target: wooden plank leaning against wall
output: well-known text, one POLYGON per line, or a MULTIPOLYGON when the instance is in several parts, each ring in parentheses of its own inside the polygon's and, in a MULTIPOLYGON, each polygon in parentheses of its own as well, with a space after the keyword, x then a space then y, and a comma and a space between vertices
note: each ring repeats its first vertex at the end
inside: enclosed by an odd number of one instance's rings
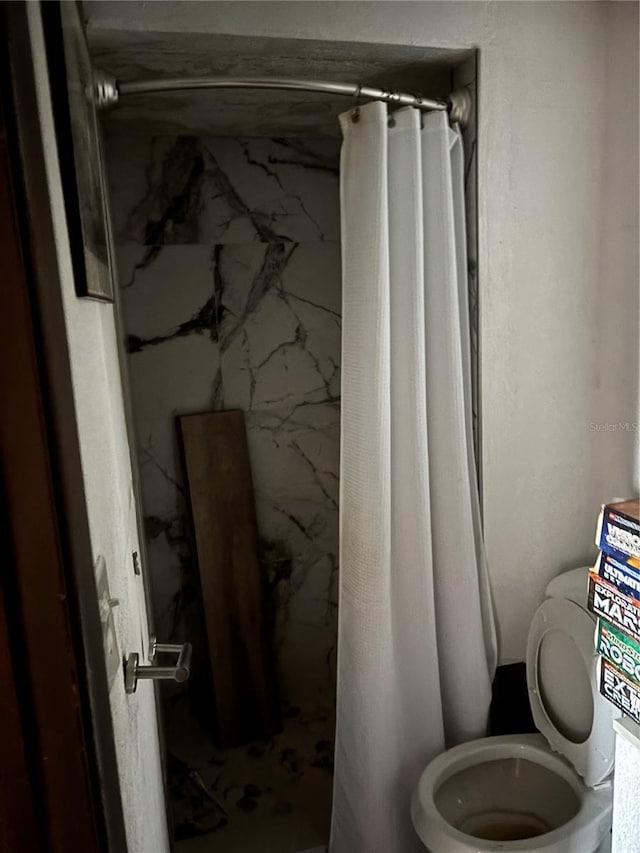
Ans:
POLYGON ((263 593, 258 552, 258 535, 252 479, 243 411, 234 410, 185 415, 178 418, 194 527, 194 535, 207 632, 217 718, 217 736, 220 745, 225 748, 272 736, 279 727, 272 663, 269 658, 265 625, 263 593))

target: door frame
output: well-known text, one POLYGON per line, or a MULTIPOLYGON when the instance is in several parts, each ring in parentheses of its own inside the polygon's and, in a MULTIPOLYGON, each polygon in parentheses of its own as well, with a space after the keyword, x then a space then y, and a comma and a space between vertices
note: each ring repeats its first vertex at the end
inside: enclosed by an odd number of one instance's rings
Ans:
POLYGON ((37 3, 3 3, 0 9, 0 60, 3 77, 2 105, 6 123, 3 176, 7 190, 2 199, 3 248, 15 250, 11 266, 4 260, 0 295, 0 394, 2 409, 0 452, 13 558, 3 576, 4 606, 12 617, 8 625, 15 689, 23 730, 11 732, 22 745, 41 848, 60 853, 81 849, 87 853, 125 853, 127 848, 83 478, 58 261, 40 123, 38 86, 33 66, 43 58, 32 56, 29 15, 40 13, 37 3))

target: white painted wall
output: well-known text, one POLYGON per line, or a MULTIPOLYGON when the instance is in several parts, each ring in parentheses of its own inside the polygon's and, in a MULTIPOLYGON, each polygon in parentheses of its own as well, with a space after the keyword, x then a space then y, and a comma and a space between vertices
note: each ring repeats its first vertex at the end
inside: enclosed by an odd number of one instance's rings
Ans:
POLYGON ((558 572, 591 559, 595 520, 601 500, 632 494, 635 435, 628 431, 595 431, 591 424, 630 423, 638 419, 637 107, 637 4, 616 2, 345 2, 86 2, 90 27, 164 32, 179 31, 451 47, 480 47, 479 135, 479 273, 485 535, 500 629, 502 661, 523 659, 528 624, 548 580, 558 572))
POLYGON ((613 853, 628 853, 637 849, 640 832, 640 727, 629 718, 613 722, 616 733, 615 762, 615 778, 613 812, 613 828, 612 849, 613 853))
MULTIPOLYGON (((638 4, 613 2, 610 20, 609 61, 607 85, 608 116, 604 163, 605 177, 604 207, 607 217, 602 244, 602 305, 610 298, 621 308, 629 291, 638 288, 638 159, 638 86, 639 72, 638 49, 638 4)), ((637 847, 640 830, 640 728, 629 719, 616 723, 616 744, 612 849, 614 853, 625 853, 637 847)), ((632 317, 625 321, 623 310, 615 312, 605 310, 603 332, 606 350, 618 365, 638 358, 638 336, 629 343, 621 333, 621 324, 634 322, 632 317)), ((612 373, 602 385, 606 408, 616 411, 616 403, 629 391, 623 372, 619 377, 612 373)), ((640 494, 640 434, 636 433, 635 490, 640 494)), ((615 443, 609 440, 607 450, 615 453, 615 443)), ((635 421, 640 423, 640 409, 636 409, 635 421)), ((637 324, 638 312, 636 307, 635 320, 637 324)))
MULTIPOLYGON (((639 310, 637 304, 639 281, 638 263, 639 249, 639 191, 638 164, 640 159, 639 142, 639 6, 637 2, 613 2, 610 9, 608 48, 607 107, 604 113, 605 152, 604 167, 605 180, 603 209, 606 221, 602 236, 602 279, 601 300, 618 305, 618 311, 603 310, 603 337, 609 358, 620 364, 638 362, 640 358, 638 335, 639 310), (635 311, 631 308, 629 318, 620 325, 625 305, 634 290, 636 295, 635 311), (629 341, 623 332, 635 326, 635 340, 629 341)), ((628 372, 621 369, 617 375, 612 373, 602 387, 607 396, 606 405, 612 412, 616 412, 616 402, 629 394, 628 372)), ((634 484, 636 494, 640 494, 640 430, 635 435, 635 463, 634 484)), ((640 424, 640 394, 636 399, 637 408, 633 420, 640 424)), ((615 441, 607 443, 609 452, 615 449, 615 441)))
MULTIPOLYGON (((71 365, 84 480, 94 561, 102 554, 106 561, 111 595, 121 603, 114 610, 120 654, 146 650, 148 632, 144 593, 140 576, 135 575, 132 568, 132 551, 138 551, 135 509, 112 305, 76 298, 57 153, 39 8, 39 4, 29 4, 30 29, 35 61, 40 126, 47 158, 46 166, 54 219, 54 226, 71 365)), ((110 699, 129 853, 169 853, 157 724, 152 682, 142 682, 135 695, 126 696, 123 679, 121 672, 112 685, 110 699)))

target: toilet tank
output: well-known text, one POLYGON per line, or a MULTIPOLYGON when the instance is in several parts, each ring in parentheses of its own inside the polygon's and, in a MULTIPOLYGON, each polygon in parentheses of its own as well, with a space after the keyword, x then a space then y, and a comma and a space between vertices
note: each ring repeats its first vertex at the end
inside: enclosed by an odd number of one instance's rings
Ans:
POLYGON ((584 566, 563 573, 554 578, 547 586, 545 592, 545 598, 552 598, 565 599, 574 602, 584 609, 587 610, 588 578, 589 566, 584 566))

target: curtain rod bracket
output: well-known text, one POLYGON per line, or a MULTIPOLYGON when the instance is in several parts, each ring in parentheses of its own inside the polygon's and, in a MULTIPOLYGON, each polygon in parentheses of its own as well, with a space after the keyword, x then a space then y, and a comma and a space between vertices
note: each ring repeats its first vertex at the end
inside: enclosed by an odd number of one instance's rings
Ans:
POLYGON ((463 128, 467 126, 471 117, 473 105, 471 95, 467 87, 453 91, 448 98, 448 109, 451 122, 459 124, 463 128))
POLYGON ((105 111, 118 105, 119 98, 119 94, 117 81, 115 77, 99 69, 95 68, 93 70, 94 96, 95 104, 97 111, 105 111))

